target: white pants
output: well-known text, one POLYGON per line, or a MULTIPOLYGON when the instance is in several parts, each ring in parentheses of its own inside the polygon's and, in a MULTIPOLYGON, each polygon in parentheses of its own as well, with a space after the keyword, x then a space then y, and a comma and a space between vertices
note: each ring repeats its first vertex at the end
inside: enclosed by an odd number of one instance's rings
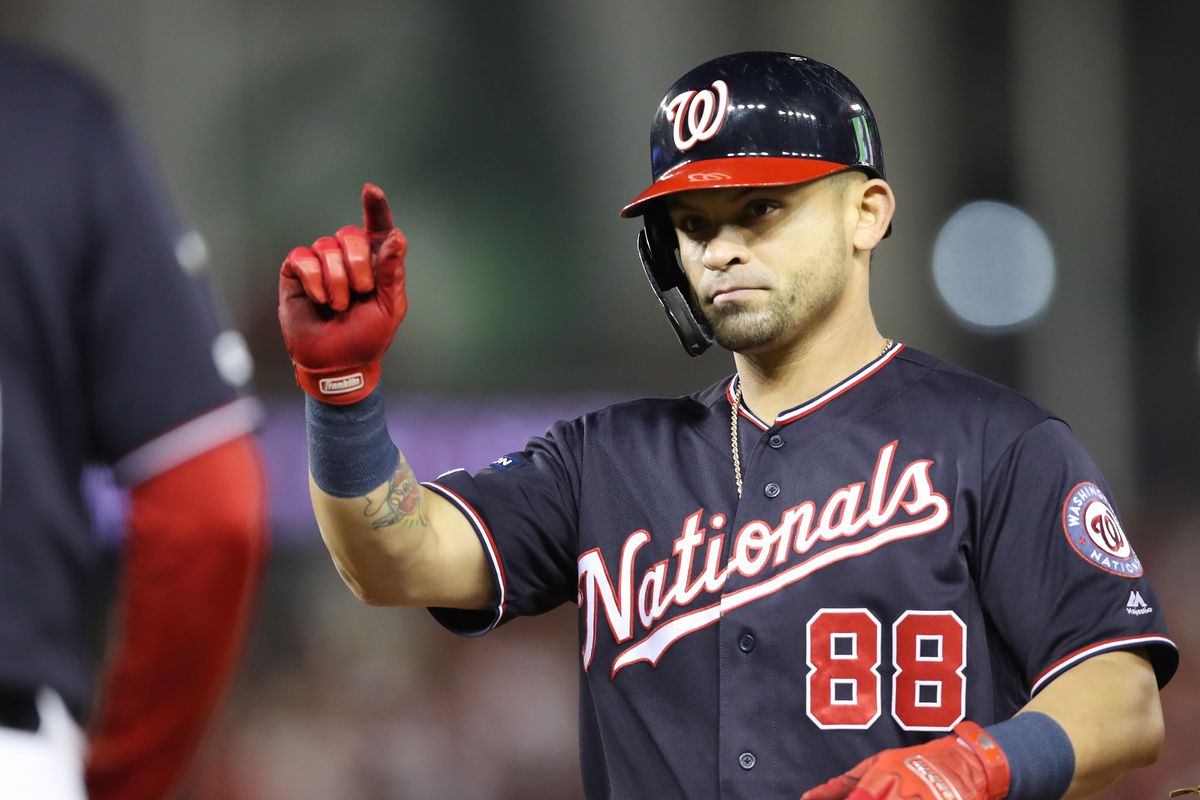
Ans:
POLYGON ((85 737, 58 695, 50 689, 42 689, 36 699, 41 722, 37 733, 0 727, 0 798, 8 800, 87 800, 82 776, 85 737))

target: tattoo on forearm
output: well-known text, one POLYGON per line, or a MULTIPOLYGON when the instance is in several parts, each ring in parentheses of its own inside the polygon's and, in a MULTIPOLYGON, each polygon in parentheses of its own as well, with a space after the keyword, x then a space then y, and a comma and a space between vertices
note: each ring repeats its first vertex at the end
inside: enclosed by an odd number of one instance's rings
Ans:
POLYGON ((401 454, 399 467, 389 479, 386 491, 377 502, 366 497, 366 505, 363 512, 365 517, 374 518, 373 527, 377 529, 400 523, 407 525, 424 525, 429 522, 421 501, 421 488, 407 460, 401 454))

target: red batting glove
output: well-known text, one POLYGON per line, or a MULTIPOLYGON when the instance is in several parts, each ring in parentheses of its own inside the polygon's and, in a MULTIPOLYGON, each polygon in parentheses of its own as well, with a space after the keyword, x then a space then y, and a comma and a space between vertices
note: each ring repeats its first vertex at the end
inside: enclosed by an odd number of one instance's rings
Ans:
POLYGON ((363 399, 377 386, 380 375, 380 362, 407 310, 404 262, 407 240, 395 225, 382 189, 367 182, 362 189, 364 228, 345 226, 332 237, 321 237, 310 247, 297 247, 287 255, 280 272, 278 314, 285 342, 292 359, 298 384, 311 396, 325 403, 348 404, 363 399))
POLYGON ((886 750, 863 761, 849 771, 805 793, 800 800, 1000 800, 1008 795, 1010 780, 1009 766, 1003 752, 993 738, 976 724, 968 721, 955 726, 954 734, 916 747, 886 750))

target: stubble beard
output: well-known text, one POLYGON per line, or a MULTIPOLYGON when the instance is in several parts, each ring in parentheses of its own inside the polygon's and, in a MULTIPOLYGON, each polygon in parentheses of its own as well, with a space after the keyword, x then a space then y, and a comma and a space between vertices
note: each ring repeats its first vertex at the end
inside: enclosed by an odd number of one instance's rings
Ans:
POLYGON ((765 302, 730 301, 720 305, 706 304, 705 311, 717 343, 727 350, 742 353, 753 353, 790 341, 810 330, 825 317, 845 288, 847 282, 845 264, 827 264, 833 256, 833 252, 822 252, 804 269, 793 274, 784 286, 771 292, 765 302))

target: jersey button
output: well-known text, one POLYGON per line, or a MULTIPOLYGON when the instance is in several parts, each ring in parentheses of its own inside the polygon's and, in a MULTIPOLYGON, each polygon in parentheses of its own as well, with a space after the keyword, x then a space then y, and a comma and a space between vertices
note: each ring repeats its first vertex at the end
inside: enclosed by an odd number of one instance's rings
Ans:
POLYGON ((739 757, 739 765, 745 770, 753 769, 756 763, 756 758, 754 754, 750 752, 744 752, 739 757))
POLYGON ((778 434, 774 434, 769 437, 768 442, 769 446, 774 449, 779 449, 785 444, 784 439, 778 434))
POLYGON ((769 498, 775 498, 780 494, 781 488, 777 483, 771 482, 764 487, 764 494, 769 498))
POLYGON ((739 638, 738 645, 739 649, 744 653, 749 653, 754 649, 756 642, 755 637, 749 633, 745 633, 739 638))

